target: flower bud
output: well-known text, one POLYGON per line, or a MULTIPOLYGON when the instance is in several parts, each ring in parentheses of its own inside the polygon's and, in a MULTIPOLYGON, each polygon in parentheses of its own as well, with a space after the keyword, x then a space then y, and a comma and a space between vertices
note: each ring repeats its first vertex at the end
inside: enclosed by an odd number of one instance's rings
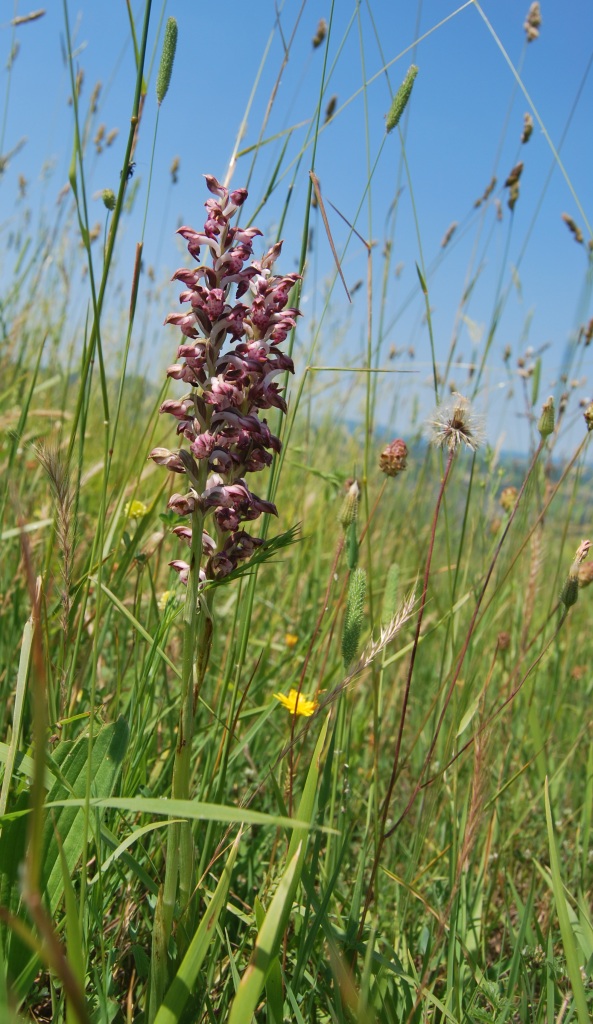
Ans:
POLYGON ((584 412, 584 417, 586 424, 588 433, 593 430, 593 402, 587 406, 584 412))
POLYGON ((576 602, 578 598, 580 567, 587 555, 590 547, 590 540, 583 540, 576 552, 575 557, 561 591, 560 597, 560 601, 567 609, 573 606, 576 602))
POLYGON ((538 424, 538 428, 540 435, 543 439, 553 433, 555 425, 555 418, 554 401, 552 397, 549 397, 542 407, 542 412, 538 424))
POLYGON ((340 511, 338 519, 345 533, 349 526, 358 519, 358 514, 360 489, 357 481, 353 480, 350 485, 340 511))

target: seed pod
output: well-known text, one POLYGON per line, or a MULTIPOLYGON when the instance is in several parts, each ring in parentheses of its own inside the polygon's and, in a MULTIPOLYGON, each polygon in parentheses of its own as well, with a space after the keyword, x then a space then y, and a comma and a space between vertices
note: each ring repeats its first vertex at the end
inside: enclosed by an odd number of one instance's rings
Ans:
POLYGON ((175 18, 170 17, 167 22, 165 31, 165 35, 157 79, 156 87, 157 100, 160 107, 169 88, 175 55, 176 50, 178 30, 175 18))

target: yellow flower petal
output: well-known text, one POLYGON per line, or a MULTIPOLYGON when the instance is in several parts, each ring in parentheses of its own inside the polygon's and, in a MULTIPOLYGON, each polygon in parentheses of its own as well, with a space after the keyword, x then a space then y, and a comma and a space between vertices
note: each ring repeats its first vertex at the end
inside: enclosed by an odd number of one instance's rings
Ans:
POLYGON ((313 715, 319 705, 316 699, 310 700, 302 693, 299 694, 298 690, 293 688, 289 692, 288 698, 282 694, 274 693, 273 696, 276 699, 293 714, 309 717, 313 715))

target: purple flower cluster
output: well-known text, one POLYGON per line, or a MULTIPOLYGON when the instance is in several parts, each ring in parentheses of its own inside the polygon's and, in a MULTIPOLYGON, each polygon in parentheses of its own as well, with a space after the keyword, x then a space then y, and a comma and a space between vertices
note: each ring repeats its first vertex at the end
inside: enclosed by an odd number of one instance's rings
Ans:
MULTIPOLYGON (((252 494, 245 480, 246 473, 257 472, 270 464, 282 445, 260 412, 273 407, 286 412, 286 404, 276 378, 287 371, 294 372, 293 362, 279 347, 295 325, 299 310, 287 306, 289 294, 299 275, 273 276, 272 268, 281 251, 282 242, 272 246, 260 261, 251 259, 254 238, 262 233, 256 228, 232 227, 230 221, 248 196, 246 189, 228 190, 212 176, 206 175, 207 188, 214 196, 206 201, 207 219, 202 233, 186 226, 179 229, 197 266, 178 270, 172 278, 185 285, 179 300, 190 308, 168 316, 165 322, 179 327, 185 339, 178 349, 178 362, 168 368, 167 376, 190 385, 191 391, 179 399, 166 400, 159 410, 177 418, 177 433, 189 441, 189 452, 155 448, 149 457, 174 472, 187 475, 191 484, 188 494, 173 494, 167 506, 181 516, 191 516, 196 510, 211 515, 211 534, 203 534, 203 551, 208 560, 199 575, 204 579, 217 579, 229 574, 264 542, 241 529, 241 524, 265 513, 278 514, 275 505, 252 494), (212 267, 199 261, 202 247, 210 251, 212 267)), ((187 582, 189 564, 177 559, 171 564, 187 582)), ((191 527, 179 526, 173 531, 191 546, 191 527)))

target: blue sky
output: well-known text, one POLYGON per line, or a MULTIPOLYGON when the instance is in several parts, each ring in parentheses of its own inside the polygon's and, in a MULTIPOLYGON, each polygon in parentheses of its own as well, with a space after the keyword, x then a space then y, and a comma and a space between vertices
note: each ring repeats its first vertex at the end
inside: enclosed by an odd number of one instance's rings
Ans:
MULTIPOLYGON (((332 21, 323 106, 335 94, 339 114, 319 137, 315 165, 324 195, 364 237, 374 239, 374 281, 381 283, 385 229, 394 199, 398 196, 392 267, 388 282, 382 364, 415 369, 414 378, 389 378, 381 407, 383 419, 394 415, 402 434, 413 388, 420 394, 422 409, 430 404, 430 346, 415 266, 425 260, 438 359, 446 358, 470 267, 481 268, 460 328, 456 353, 466 363, 480 358, 498 290, 508 291, 478 402, 488 413, 489 431, 505 433, 507 446, 526 440, 519 379, 511 382, 501 354, 508 343, 516 354, 544 346, 541 399, 562 389, 554 382, 580 324, 593 315, 586 251, 572 239, 560 214, 572 215, 588 239, 584 217, 593 224, 592 182, 593 16, 588 0, 544 2, 541 37, 526 48, 522 26, 529 5, 512 0, 484 0, 481 7, 493 33, 474 4, 460 5, 444 0, 334 4, 286 0, 278 17, 270 0, 205 5, 187 2, 153 5, 148 48, 151 76, 136 157, 137 198, 124 226, 118 265, 125 291, 143 222, 157 108, 154 83, 165 19, 172 14, 179 22, 179 42, 171 86, 160 113, 145 236, 145 260, 163 280, 183 261, 174 230, 181 223, 202 225, 205 171, 224 177, 256 76, 258 80, 241 147, 254 145, 284 57, 283 39, 292 41, 264 138, 305 122, 291 133, 283 166, 298 158, 317 106, 325 49, 312 50, 311 40, 320 17, 332 21), (385 139, 385 113, 412 60, 420 68, 403 127, 409 180, 402 163, 402 147, 397 131, 385 139), (524 113, 531 108, 492 34, 497 33, 565 167, 563 176, 537 118, 530 143, 519 145, 524 113), (519 200, 511 217, 502 183, 519 158, 525 163, 519 200), (472 205, 495 174, 504 219, 497 223, 493 206, 475 211, 472 205), (454 220, 460 225, 448 249, 440 250, 442 236, 454 220), (180 159, 179 182, 172 186, 169 169, 174 156, 180 159), (403 353, 390 364, 392 347, 403 353)), ((30 205, 33 226, 42 209, 48 217, 66 180, 72 145, 72 112, 67 103, 70 85, 62 54, 65 34, 63 4, 50 0, 45 17, 13 30, 20 47, 10 78, 5 68, 14 38, 9 19, 32 8, 5 3, 0 38, 4 84, 11 85, 3 127, 3 154, 27 138, 0 178, 0 221, 6 231, 30 205), (19 173, 29 180, 26 202, 16 203, 19 173)), ((120 130, 114 145, 88 162, 90 195, 118 185, 132 98, 134 62, 125 3, 69 2, 68 8, 77 62, 84 71, 83 111, 96 81, 103 83, 96 123, 120 130)), ((365 288, 359 289, 350 308, 340 284, 334 287, 319 333, 316 359, 360 362, 365 341, 365 288)), ((273 238, 290 184, 291 200, 283 231, 285 246, 282 269, 293 270, 299 255, 311 149, 279 182, 257 223, 273 238)), ((319 214, 313 214, 314 243, 305 284, 299 350, 305 360, 314 326, 319 324, 334 266, 319 214)), ((141 368, 173 359, 175 340, 160 325, 176 294, 163 292, 162 306, 137 319, 145 334, 135 338, 141 368)), ((263 146, 253 167, 251 155, 238 158, 232 184, 249 182, 252 211, 273 173, 287 136, 263 146)), ((329 207, 330 224, 349 287, 367 275, 365 246, 348 238, 348 228, 329 207)), ((569 373, 580 380, 590 375, 591 348, 581 350, 569 373)), ((449 376, 464 393, 470 387, 462 367, 449 376)), ((574 390, 576 397, 593 397, 593 381, 574 390)), ((104 221, 103 205, 95 198, 92 218, 104 221)), ((144 5, 135 3, 139 26, 144 5)))

